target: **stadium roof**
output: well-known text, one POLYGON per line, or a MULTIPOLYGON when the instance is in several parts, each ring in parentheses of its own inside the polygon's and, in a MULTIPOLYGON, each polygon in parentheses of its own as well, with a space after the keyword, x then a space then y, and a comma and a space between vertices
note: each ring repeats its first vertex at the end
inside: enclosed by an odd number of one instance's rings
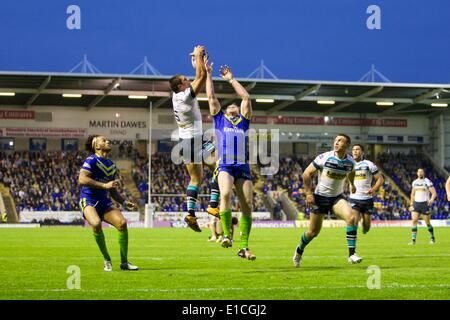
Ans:
MULTIPOLYGON (((254 110, 261 110, 271 115, 281 111, 296 112, 320 112, 324 114, 349 113, 375 113, 385 116, 411 114, 434 115, 449 109, 432 107, 432 103, 450 103, 450 84, 383 83, 319 81, 264 79, 238 79, 251 94, 254 110), (376 102, 392 102, 393 106, 379 106, 376 102), (334 101, 334 104, 320 104, 316 101, 334 101), (260 99, 270 99, 259 103, 260 99)), ((0 108, 20 107, 26 109, 32 106, 36 108, 41 106, 62 107, 84 107, 88 110, 92 108, 115 107, 149 108, 151 101, 154 108, 166 109, 171 108, 170 91, 168 84, 169 76, 159 76, 95 74, 4 72, 0 72, 0 108), (82 95, 70 98, 62 96, 64 94, 82 95), (143 96, 142 99, 132 99, 128 96, 143 96)), ((216 77, 214 81, 216 94, 223 105, 239 100, 230 85, 222 79, 216 77)), ((207 108, 207 101, 200 101, 201 108, 207 108)))

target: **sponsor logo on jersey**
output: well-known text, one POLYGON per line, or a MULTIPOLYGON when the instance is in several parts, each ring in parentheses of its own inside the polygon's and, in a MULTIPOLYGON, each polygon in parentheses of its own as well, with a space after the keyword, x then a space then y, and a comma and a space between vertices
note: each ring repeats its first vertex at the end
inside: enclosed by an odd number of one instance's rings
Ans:
POLYGON ((328 177, 335 180, 343 180, 346 176, 346 174, 342 174, 330 171, 327 171, 326 173, 327 177, 328 177))
POLYGON ((355 176, 355 180, 365 180, 367 177, 365 173, 363 173, 357 172, 355 176))
POLYGON ((240 128, 232 127, 234 128, 226 127, 224 128, 224 132, 231 132, 240 134, 244 134, 244 130, 240 128))

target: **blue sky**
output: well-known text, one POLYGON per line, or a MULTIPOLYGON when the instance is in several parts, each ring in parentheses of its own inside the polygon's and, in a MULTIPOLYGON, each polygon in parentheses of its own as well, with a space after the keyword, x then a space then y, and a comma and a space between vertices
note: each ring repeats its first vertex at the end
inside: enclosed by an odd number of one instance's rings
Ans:
POLYGON ((2 41, 0 49, 0 71, 34 71, 67 72, 79 62, 85 52, 93 64, 104 73, 128 73, 143 61, 145 55, 162 74, 169 75, 177 73, 194 74, 187 55, 197 43, 206 45, 215 65, 227 64, 233 67, 237 77, 245 77, 258 67, 261 59, 279 79, 358 81, 373 65, 393 82, 417 82, 450 83, 450 1, 444 0, 371 0, 271 0, 149 1, 79 0, 65 1, 2 0, 0 12, 0 34, 2 41), (73 4, 81 8, 81 30, 70 30, 66 27, 67 7, 73 4), (381 30, 369 30, 365 23, 370 14, 365 12, 369 5, 378 5, 381 10, 381 30))

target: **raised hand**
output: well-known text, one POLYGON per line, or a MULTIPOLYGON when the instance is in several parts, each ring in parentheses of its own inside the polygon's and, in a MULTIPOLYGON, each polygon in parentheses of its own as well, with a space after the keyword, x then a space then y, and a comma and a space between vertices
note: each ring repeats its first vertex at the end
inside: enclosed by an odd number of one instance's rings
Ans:
POLYGON ((195 47, 193 52, 189 55, 197 57, 201 57, 205 55, 206 55, 206 48, 204 46, 200 45, 199 45, 195 47))
POLYGON ((212 72, 213 63, 209 64, 208 57, 206 56, 205 55, 203 59, 204 61, 204 65, 207 73, 209 74, 213 73, 212 72))
POLYGON ((221 75, 225 80, 229 80, 233 79, 233 75, 231 71, 229 66, 225 65, 220 67, 219 71, 221 75))

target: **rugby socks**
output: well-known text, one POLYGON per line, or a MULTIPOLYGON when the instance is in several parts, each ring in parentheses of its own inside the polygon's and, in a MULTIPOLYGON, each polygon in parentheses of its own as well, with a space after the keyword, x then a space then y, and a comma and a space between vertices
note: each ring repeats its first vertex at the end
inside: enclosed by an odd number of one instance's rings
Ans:
POLYGON ((127 257, 128 251, 128 230, 126 227, 124 230, 120 231, 118 231, 118 240, 120 248, 121 263, 129 262, 128 261, 127 257))
POLYGON ((349 251, 349 256, 351 256, 355 254, 356 248, 357 228, 356 226, 347 226, 346 229, 346 235, 347 243, 349 251))
POLYGON ((416 242, 417 232, 418 228, 417 230, 417 226, 413 226, 415 227, 412 227, 412 242, 414 243, 416 242))
POLYGON ((297 253, 301 255, 303 254, 305 248, 309 243, 312 239, 308 239, 308 237, 306 235, 306 231, 302 234, 300 244, 297 248, 297 253))
POLYGON ((252 218, 251 216, 241 215, 240 224, 240 231, 241 235, 240 244, 240 249, 247 248, 248 248, 248 243, 249 235, 251 230, 252 222, 252 218))
POLYGON ((434 234, 434 230, 432 225, 430 225, 432 224, 428 225, 428 230, 431 236, 432 241, 433 240, 435 239, 434 234))
POLYGON ((103 256, 105 261, 111 261, 111 258, 107 250, 105 239, 103 231, 101 229, 99 233, 94 232, 93 234, 96 242, 103 256))
POLYGON ((219 203, 219 198, 220 194, 218 182, 213 179, 210 185, 210 207, 213 208, 217 208, 219 203))
POLYGON ((187 189, 187 204, 188 214, 192 216, 195 216, 196 205, 198 196, 198 191, 199 191, 198 187, 190 184, 187 189))
POLYGON ((220 220, 221 222, 224 235, 224 236, 231 237, 231 233, 232 219, 232 211, 230 208, 229 210, 225 210, 220 212, 220 220))

